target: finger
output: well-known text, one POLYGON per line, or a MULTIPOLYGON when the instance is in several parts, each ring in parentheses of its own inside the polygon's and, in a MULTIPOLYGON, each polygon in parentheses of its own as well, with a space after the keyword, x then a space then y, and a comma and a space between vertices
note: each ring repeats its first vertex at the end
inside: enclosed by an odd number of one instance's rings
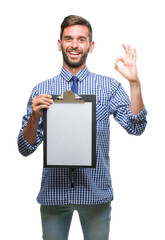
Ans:
POLYGON ((121 57, 116 58, 115 63, 118 63, 120 61, 124 63, 125 62, 125 58, 121 56, 121 57))
POLYGON ((41 97, 50 98, 51 100, 52 96, 53 95, 46 94, 41 94, 35 97, 39 98, 41 97))
POLYGON ((134 58, 134 56, 131 45, 128 45, 127 48, 128 48, 129 58, 132 59, 134 58))
POLYGON ((38 96, 34 98, 33 97, 32 104, 38 105, 45 104, 49 104, 53 103, 53 102, 52 98, 49 97, 44 95, 40 95, 38 96))
POLYGON ((122 68, 121 68, 117 65, 115 65, 114 69, 120 73, 121 75, 122 73, 122 68))
POLYGON ((128 58, 133 59, 134 57, 134 53, 133 53, 131 45, 129 43, 127 46, 124 44, 122 44, 123 47, 125 51, 127 59, 128 58))
POLYGON ((124 57, 118 57, 117 59, 116 57, 115 64, 114 68, 116 69, 119 69, 118 63, 120 62, 124 63, 125 61, 124 57))
POLYGON ((129 44, 128 48, 129 46, 130 56, 131 59, 136 61, 136 49, 134 47, 132 51, 132 49, 130 45, 129 44))
POLYGON ((126 58, 129 58, 130 56, 130 54, 128 46, 127 46, 124 44, 122 44, 123 49, 124 48, 126 56, 126 58))
POLYGON ((129 45, 127 46, 129 53, 130 55, 132 53, 132 49, 131 45, 129 45))
POLYGON ((125 50, 126 49, 126 45, 124 44, 122 44, 122 46, 125 50))
POLYGON ((136 48, 133 48, 134 59, 136 62, 137 57, 137 53, 136 48))
POLYGON ((52 102, 52 96, 50 95, 45 94, 41 94, 33 98, 34 101, 38 101, 43 100, 48 102, 52 102))
POLYGON ((50 103, 41 102, 39 103, 34 103, 32 104, 32 108, 33 110, 38 109, 49 108, 50 107, 50 103))
POLYGON ((52 98, 45 97, 41 96, 43 97, 38 98, 38 102, 39 101, 47 103, 53 103, 53 102, 52 98))
POLYGON ((119 65, 119 62, 122 62, 124 65, 125 59, 122 57, 118 57, 115 62, 115 67, 114 65, 115 70, 116 70, 121 74, 122 74, 123 68, 119 67, 118 63, 119 65))
POLYGON ((32 107, 32 109, 35 115, 36 113, 38 117, 39 115, 41 117, 43 113, 43 109, 49 109, 50 105, 49 106, 47 105, 43 105, 45 104, 37 106, 32 107))
POLYGON ((35 106, 33 109, 34 112, 38 112, 44 109, 49 109, 50 105, 49 106, 44 104, 43 105, 35 106))

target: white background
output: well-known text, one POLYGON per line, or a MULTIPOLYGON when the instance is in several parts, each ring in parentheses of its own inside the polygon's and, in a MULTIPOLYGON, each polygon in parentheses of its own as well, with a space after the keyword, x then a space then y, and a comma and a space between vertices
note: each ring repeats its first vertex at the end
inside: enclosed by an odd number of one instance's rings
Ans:
MULTIPOLYGON (((31 0, 27 1, 21 0, 8 0, 0 2, 0 77, 1 92, 0 96, 1 108, 0 126, 1 130, 1 137, 0 200, 1 235, 3 240, 14 239, 20 240, 41 239, 41 228, 39 206, 35 200, 39 190, 42 170, 42 144, 34 154, 26 158, 22 157, 17 150, 17 138, 21 123, 22 116, 26 113, 26 105, 32 89, 38 83, 54 76, 60 72, 62 63, 61 53, 57 51, 57 41, 59 37, 60 25, 64 17, 70 14, 80 15, 88 19, 92 24, 94 33, 94 39, 96 43, 94 53, 90 54, 88 60, 88 67, 90 71, 110 76, 121 82, 129 94, 129 86, 127 80, 123 79, 114 69, 115 58, 124 54, 121 43, 129 44, 137 48, 138 58, 137 64, 142 87, 144 101, 148 111, 148 125, 144 134, 139 137, 128 135, 111 117, 111 170, 114 193, 114 200, 112 204, 112 215, 110 239, 114 240, 125 239, 130 240, 165 239, 164 225, 165 221, 165 195, 164 138, 165 131, 164 122, 165 117, 164 110, 164 75, 165 35, 163 35, 165 18, 163 1, 159 0, 155 1, 149 0, 141 1, 123 0, 79 1, 31 0)), ((70 231, 69 240, 77 239, 82 240, 83 236, 77 214, 75 211, 70 231)))

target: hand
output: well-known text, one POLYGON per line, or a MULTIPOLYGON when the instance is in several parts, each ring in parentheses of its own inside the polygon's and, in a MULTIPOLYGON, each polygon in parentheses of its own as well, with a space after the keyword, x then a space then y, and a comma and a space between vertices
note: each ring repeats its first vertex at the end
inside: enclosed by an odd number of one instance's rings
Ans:
POLYGON ((42 95, 38 95, 38 96, 33 98, 32 101, 32 111, 33 109, 32 116, 37 120, 39 120, 40 116, 41 118, 43 114, 43 111, 41 111, 45 108, 48 109, 50 105, 51 104, 53 103, 52 96, 50 95, 44 94, 40 94, 42 95))
POLYGON ((114 67, 123 77, 127 79, 130 83, 139 82, 138 74, 137 73, 136 60, 137 56, 136 54, 136 50, 134 47, 133 51, 130 45, 126 46, 127 45, 123 44, 122 45, 124 49, 126 54, 126 58, 125 59, 122 57, 118 57, 115 62, 115 67, 114 67), (119 62, 121 62, 123 63, 123 67, 120 68, 118 65, 119 62))

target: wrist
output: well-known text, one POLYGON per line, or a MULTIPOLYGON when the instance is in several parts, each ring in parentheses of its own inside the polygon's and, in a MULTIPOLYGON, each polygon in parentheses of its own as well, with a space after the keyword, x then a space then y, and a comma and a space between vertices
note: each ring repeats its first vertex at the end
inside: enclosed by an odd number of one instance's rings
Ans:
POLYGON ((39 124, 38 123, 39 121, 41 116, 37 114, 34 112, 32 112, 30 116, 30 118, 31 122, 39 124))
POLYGON ((25 140, 31 145, 33 146, 34 145, 36 141, 37 131, 38 123, 40 118, 41 117, 37 115, 33 112, 32 112, 28 121, 28 122, 23 131, 23 135, 25 140))
POLYGON ((139 79, 133 81, 129 81, 130 87, 132 89, 141 89, 141 84, 139 79))

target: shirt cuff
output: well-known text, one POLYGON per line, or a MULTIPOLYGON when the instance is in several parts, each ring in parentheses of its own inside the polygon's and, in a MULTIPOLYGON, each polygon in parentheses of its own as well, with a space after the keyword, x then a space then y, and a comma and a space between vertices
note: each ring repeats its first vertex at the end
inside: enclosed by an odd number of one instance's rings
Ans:
POLYGON ((140 122, 146 119, 146 116, 148 112, 147 111, 145 107, 145 105, 142 110, 138 115, 134 115, 131 111, 129 107, 128 114, 129 119, 135 122, 140 122))
POLYGON ((33 146, 28 143, 24 138, 23 134, 23 130, 21 130, 18 137, 18 147, 19 151, 23 156, 27 156, 33 153, 37 148, 38 144, 33 145, 33 146))

